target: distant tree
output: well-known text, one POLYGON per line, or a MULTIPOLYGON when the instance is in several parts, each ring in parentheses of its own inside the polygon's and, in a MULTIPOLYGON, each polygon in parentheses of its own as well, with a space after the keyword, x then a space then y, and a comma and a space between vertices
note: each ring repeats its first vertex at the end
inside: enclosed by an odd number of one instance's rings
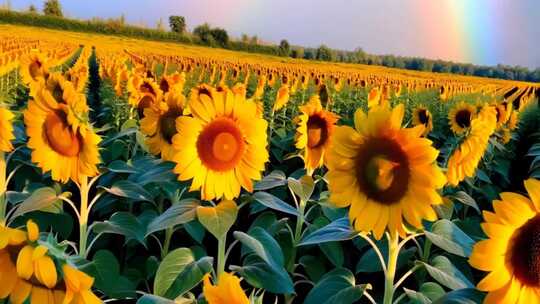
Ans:
POLYGON ((305 49, 304 52, 304 59, 312 60, 316 58, 315 57, 314 50, 312 49, 305 49))
POLYGON ((284 39, 280 41, 279 48, 279 52, 280 56, 289 56, 290 50, 290 45, 288 41, 284 39))
POLYGON ((249 43, 249 36, 247 34, 243 33, 241 36, 241 42, 247 44, 249 43))
POLYGON ((170 16, 169 19, 169 24, 171 31, 182 34, 183 33, 186 31, 186 25, 185 18, 182 16, 170 16))
POLYGON ((59 1, 60 0, 47 0, 44 2, 43 13, 46 15, 52 16, 63 17, 63 14, 61 5, 59 1))
POLYGON ((28 9, 28 12, 31 13, 37 13, 37 11, 36 7, 32 4, 31 4, 28 9))
POLYGON ((258 36, 257 35, 253 35, 255 36, 252 36, 250 40, 250 44, 257 45, 259 42, 258 36))
POLYGON ((298 59, 304 58, 304 49, 300 47, 295 47, 291 52, 291 57, 296 58, 300 58, 298 59))
POLYGON ((317 56, 315 56, 317 60, 330 61, 336 60, 335 59, 335 54, 330 48, 325 45, 321 45, 318 49, 317 47, 316 55, 317 56))
POLYGON ((214 28, 212 29, 211 29, 210 33, 214 41, 218 43, 220 46, 224 47, 228 46, 229 42, 229 38, 228 34, 226 30, 221 28, 214 28))
POLYGON ((214 42, 213 38, 211 34, 211 29, 209 24, 208 23, 204 23, 204 24, 198 26, 194 28, 193 33, 196 36, 204 43, 207 44, 211 44, 214 42))

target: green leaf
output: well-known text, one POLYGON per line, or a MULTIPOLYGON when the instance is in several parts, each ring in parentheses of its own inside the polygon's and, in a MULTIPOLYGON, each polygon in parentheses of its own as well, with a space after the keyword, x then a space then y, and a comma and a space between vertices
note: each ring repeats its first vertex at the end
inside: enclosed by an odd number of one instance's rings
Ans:
POLYGON ((269 208, 289 214, 299 216, 297 209, 275 196, 269 193, 265 192, 257 192, 253 195, 253 199, 265 206, 269 208))
POLYGON ((306 202, 310 199, 313 192, 315 184, 311 176, 306 175, 297 180, 291 177, 287 178, 288 186, 294 194, 295 193, 299 197, 301 201, 306 202))
POLYGON ((299 245, 300 246, 316 244, 327 242, 339 241, 348 240, 354 238, 357 234, 351 229, 348 217, 344 217, 334 221, 327 225, 315 231, 304 236, 299 245))
POLYGON ((124 235, 126 238, 126 242, 130 240, 130 239, 134 239, 141 243, 141 244, 146 245, 145 241, 146 229, 145 225, 136 217, 132 213, 126 212, 115 212, 110 218, 110 219, 104 222, 100 222, 95 224, 93 230, 96 233, 110 233, 124 235))
POLYGON ((284 263, 284 259, 282 251, 278 243, 270 234, 260 227, 255 227, 250 232, 251 235, 238 231, 234 232, 234 237, 263 260, 271 267, 277 271, 280 271, 283 267, 284 263))
POLYGON ((438 282, 448 288, 454 290, 466 288, 473 288, 474 286, 451 262, 449 259, 443 256, 438 256, 432 259, 431 265, 424 263, 423 264, 430 275, 438 282))
POLYGON ((200 201, 193 199, 188 199, 180 201, 178 204, 173 205, 169 208, 159 216, 154 219, 147 227, 146 236, 158 231, 164 230, 171 227, 178 225, 187 223, 195 219, 196 215, 196 210, 199 205, 198 202, 200 201))
POLYGON ((330 303, 342 304, 353 303, 359 300, 362 296, 366 286, 356 286, 354 276, 348 269, 342 268, 336 268, 322 277, 319 281, 310 291, 307 295, 304 304, 332 304, 330 303))
POLYGON ((450 253, 464 257, 467 257, 471 254, 472 248, 475 242, 452 222, 448 220, 442 219, 433 224, 432 231, 425 231, 426 236, 433 244, 450 253))
POLYGON ((269 292, 277 294, 294 294, 294 286, 289 274, 283 269, 277 272, 264 261, 254 254, 252 254, 247 256, 244 261, 244 265, 240 267, 238 266, 231 266, 230 269, 241 274, 242 277, 251 285, 256 288, 262 288, 269 292))
POLYGON ((255 191, 268 190, 277 187, 285 185, 287 182, 285 173, 279 170, 275 170, 268 174, 269 175, 263 177, 259 182, 255 183, 254 188, 255 191))
POLYGON ((471 304, 482 303, 484 299, 485 295, 481 292, 473 288, 468 288, 466 289, 462 289, 453 291, 446 294, 432 303, 436 304, 471 304))
POLYGON ((299 264, 301 264, 311 280, 316 283, 326 272, 326 270, 322 259, 309 255, 305 255, 299 258, 299 264))
POLYGON ((450 220, 452 217, 454 209, 454 204, 450 199, 446 200, 443 199, 443 203, 438 205, 434 205, 433 207, 439 217, 440 218, 450 220))
POLYGON ((169 299, 154 295, 147 294, 143 296, 137 301, 137 304, 177 304, 177 302, 169 299))
POLYGON ((424 282, 420 287, 420 292, 424 295, 428 297, 431 301, 433 301, 437 299, 446 294, 446 292, 443 287, 442 288, 439 284, 432 282, 424 282))
POLYGON ((343 249, 340 242, 327 242, 327 243, 323 243, 319 245, 319 246, 325 255, 330 261, 334 266, 339 267, 343 266, 344 260, 344 256, 343 249))
POLYGON ((184 294, 200 283, 203 279, 204 275, 212 271, 213 257, 204 257, 187 265, 184 269, 176 278, 172 283, 170 288, 167 291, 164 296, 170 299, 174 299, 184 294))
POLYGON ((420 292, 419 292, 405 288, 404 289, 404 290, 406 294, 409 299, 411 304, 431 304, 432 302, 428 297, 420 292))
POLYGON ((120 274, 120 268, 116 258, 109 250, 99 250, 94 256, 91 263, 86 266, 86 270, 95 280, 94 286, 111 298, 131 298, 135 297, 135 284, 128 279, 120 274))
POLYGON ((213 207, 208 207, 200 206, 196 208, 197 217, 200 223, 211 233, 219 240, 223 238, 232 226, 236 220, 238 211, 238 207, 234 201, 226 200, 220 202, 217 206, 213 207))
MULTIPOLYGON (((369 249, 360 259, 357 264, 356 269, 356 273, 368 273, 379 272, 383 270, 378 257, 375 252, 373 248, 369 248, 369 249)), ((411 247, 401 251, 398 257, 397 264, 397 271, 406 265, 407 265, 416 252, 416 247, 411 247)), ((387 242, 381 242, 379 248, 385 260, 385 263, 388 263, 387 259, 388 257, 388 247, 387 242)))
POLYGON ((114 183, 112 187, 108 188, 102 187, 104 190, 114 195, 131 199, 138 201, 145 201, 152 202, 153 200, 151 194, 138 184, 127 180, 121 180, 114 183))
POLYGON ((462 203, 475 209, 478 213, 479 214, 481 214, 480 210, 475 200, 465 192, 463 191, 459 191, 452 196, 452 197, 462 203))
POLYGON ((157 270, 154 282, 154 294, 159 296, 163 296, 171 286, 174 281, 178 276, 187 266, 195 261, 192 251, 188 248, 179 248, 167 254, 167 255, 160 264, 157 270))
POLYGON ((54 204, 59 200, 55 190, 51 188, 45 187, 44 188, 40 188, 32 192, 32 194, 21 203, 18 205, 17 209, 13 212, 12 219, 22 215, 26 213, 43 209, 50 207, 54 204))

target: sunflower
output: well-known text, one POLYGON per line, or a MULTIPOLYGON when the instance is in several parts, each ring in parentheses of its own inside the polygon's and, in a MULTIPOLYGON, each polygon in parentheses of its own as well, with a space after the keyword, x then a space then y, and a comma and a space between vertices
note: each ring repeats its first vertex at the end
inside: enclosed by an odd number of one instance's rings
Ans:
POLYGON ((12 119, 16 116, 8 109, 0 106, 0 153, 5 152, 10 152, 13 148, 11 141, 15 138, 13 131, 12 119))
POLYGON ((98 147, 101 138, 93 132, 84 111, 87 109, 86 101, 84 95, 76 92, 70 83, 66 82, 61 95, 56 95, 45 87, 39 89, 34 100, 30 100, 27 108, 24 112, 24 118, 27 134, 29 136, 28 147, 32 149, 32 159, 44 172, 51 171, 52 179, 65 183, 71 178, 74 182, 79 182, 82 176, 95 176, 98 172, 96 165, 100 162, 98 147))
POLYGON ((507 192, 500 194, 501 199, 493 202, 494 212, 484 211, 483 215, 485 222, 481 224, 483 230, 489 239, 479 241, 474 247, 469 262, 473 267, 490 273, 479 282, 477 288, 488 293, 483 303, 539 303, 540 295, 540 241, 538 237, 540 233, 540 180, 530 179, 524 182, 529 198, 520 194, 507 192))
POLYGON ((220 275, 218 284, 212 285, 210 278, 210 274, 206 274, 203 280, 203 293, 206 300, 209 304, 249 304, 250 302, 248 298, 242 288, 240 284, 240 279, 232 274, 224 272, 220 275))
POLYGON ((456 186, 466 177, 470 177, 474 176, 477 167, 488 145, 490 136, 492 135, 496 127, 496 112, 493 106, 485 106, 480 112, 477 118, 474 119, 471 124, 471 131, 457 149, 453 152, 448 161, 447 177, 449 184, 456 186))
POLYGON ((137 109, 138 114, 140 119, 144 117, 144 110, 148 107, 152 105, 162 98, 162 91, 152 78, 145 78, 137 74, 135 74, 129 79, 127 84, 127 88, 129 95, 128 103, 132 106, 137 109))
POLYGON ((419 106, 413 111, 412 118, 412 124, 413 126, 422 125, 425 127, 424 131, 422 135, 425 136, 430 132, 432 131, 433 127, 433 120, 431 114, 427 108, 423 106, 419 106))
POLYGON ((65 298, 64 303, 98 304, 103 302, 91 291, 92 284, 93 286, 94 279, 86 274, 67 264, 62 267, 66 289, 65 298))
POLYGON ((46 55, 40 53, 36 50, 32 50, 31 52, 21 57, 20 62, 20 73, 23 83, 29 87, 31 97, 35 93, 35 89, 39 86, 39 84, 44 82, 48 75, 49 64, 46 55))
POLYGON ((368 108, 371 108, 375 106, 379 105, 381 98, 381 92, 379 88, 377 87, 375 87, 371 89, 368 95, 368 108))
POLYGON ((511 107, 511 103, 506 103, 506 105, 501 103, 499 104, 494 104, 493 106, 495 107, 496 111, 497 124, 497 128, 501 128, 508 120, 511 114, 512 109, 511 107))
POLYGON ((253 95, 253 99, 258 100, 262 98, 266 84, 266 77, 265 75, 261 75, 258 79, 258 83, 255 91, 253 95))
POLYGON ((273 110, 274 112, 278 111, 284 107, 287 103, 289 100, 289 89, 288 85, 282 85, 279 89, 276 96, 276 99, 273 106, 273 110))
MULTIPOLYGON (((176 119, 176 128, 178 132, 173 138, 173 147, 177 150, 173 159, 177 164, 175 171, 179 176, 179 180, 186 180, 193 179, 190 191, 201 190, 201 197, 206 200, 218 198, 232 199, 238 197, 241 187, 251 192, 253 189, 252 180, 259 180, 265 164, 269 156, 266 148, 267 142, 267 122, 262 118, 258 117, 256 104, 230 91, 220 93, 198 94, 190 100, 190 108, 194 117, 183 116, 176 119)), ((209 92, 216 92, 212 88, 209 92)))
POLYGON ((176 119, 184 114, 183 113, 186 101, 184 96, 178 91, 171 91, 165 95, 165 101, 161 101, 154 105, 149 107, 144 110, 144 117, 141 121, 141 130, 147 137, 146 142, 151 153, 156 155, 161 154, 161 157, 165 160, 172 160, 174 153, 172 142, 173 136, 177 133, 176 126, 176 119))
POLYGON ((461 134, 465 132, 471 125, 471 123, 475 116, 477 111, 475 106, 468 104, 464 102, 461 102, 449 111, 448 117, 449 123, 452 131, 456 134, 461 134))
POLYGON ((437 189, 444 187, 446 179, 435 161, 439 153, 432 145, 432 141, 421 137, 425 127, 401 128, 405 107, 401 104, 395 108, 376 106, 371 109, 367 115, 360 109, 356 111, 354 119, 355 127, 341 126, 336 128, 327 158, 330 199, 338 208, 350 206, 349 217, 354 228, 359 231, 372 231, 379 240, 387 227, 390 232, 398 231, 402 237, 405 233, 402 217, 410 224, 418 228, 422 228, 422 219, 433 221, 437 217, 432 205, 443 203, 437 189))
POLYGON ((517 126, 519 121, 518 111, 515 110, 514 109, 510 115, 507 125, 510 130, 514 130, 517 126))
POLYGON ((306 168, 310 174, 318 167, 322 166, 325 154, 329 146, 338 116, 333 113, 323 109, 318 95, 314 95, 306 105, 300 107, 301 114, 296 118, 298 125, 296 135, 296 148, 304 150, 304 160, 306 168))

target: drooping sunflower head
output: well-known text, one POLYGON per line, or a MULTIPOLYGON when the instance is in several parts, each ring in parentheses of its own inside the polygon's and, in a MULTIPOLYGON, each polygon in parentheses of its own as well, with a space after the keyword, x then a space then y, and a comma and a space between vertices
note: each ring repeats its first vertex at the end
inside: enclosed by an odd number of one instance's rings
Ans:
POLYGON ((212 285, 210 278, 210 274, 205 275, 203 282, 203 293, 206 301, 210 304, 223 304, 227 303, 232 304, 249 304, 250 302, 248 298, 242 288, 240 284, 240 279, 232 274, 224 272, 220 275, 218 284, 212 285))
POLYGON ((273 110, 274 112, 278 111, 284 107, 288 103, 289 99, 289 89, 288 85, 282 85, 277 92, 276 98, 273 106, 273 110))
POLYGON ((32 160, 45 172, 50 171, 53 179, 64 183, 71 179, 78 183, 83 176, 93 176, 97 174, 97 165, 100 161, 98 145, 101 139, 93 131, 87 119, 87 107, 85 97, 73 89, 68 82, 63 91, 61 102, 57 102, 52 92, 45 87, 38 91, 35 99, 28 102, 28 107, 24 112, 24 119, 26 126, 26 131, 29 138, 28 147, 32 149, 32 160))
POLYGON ((501 199, 493 202, 494 212, 484 211, 484 221, 481 225, 488 238, 479 242, 474 247, 469 262, 473 267, 490 273, 476 286, 480 290, 488 292, 485 303, 535 303, 540 297, 540 181, 533 179, 525 180, 525 187, 530 197, 515 193, 506 192, 500 194, 501 199))
POLYGON ((163 93, 168 93, 169 91, 176 90, 182 92, 185 82, 185 73, 179 73, 177 72, 171 75, 163 75, 160 81, 159 82, 159 87, 163 93))
POLYGON ((240 95, 236 95, 231 90, 220 94, 197 94, 189 103, 193 117, 183 116, 176 119, 176 127, 178 134, 173 137, 173 146, 177 151, 173 159, 177 164, 175 171, 181 180, 193 179, 190 191, 201 190, 201 197, 206 200, 217 198, 233 199, 239 195, 241 187, 251 192, 253 189, 252 180, 259 180, 266 161, 269 157, 267 149, 266 134, 267 122, 257 115, 257 104, 247 100, 240 95))
POLYGON ((381 92, 379 88, 377 87, 375 87, 371 89, 368 95, 368 108, 371 108, 375 106, 379 105, 381 98, 381 92))
POLYGON ((20 71, 21 77, 24 83, 32 89, 33 85, 40 82, 44 82, 48 75, 49 64, 46 55, 33 50, 28 54, 21 57, 20 62, 20 71))
POLYGON ((136 108, 140 118, 144 118, 144 111, 147 107, 151 106, 155 103, 162 98, 163 93, 156 82, 150 78, 145 78, 135 74, 130 79, 128 82, 128 86, 129 98, 128 100, 129 104, 136 108))
POLYGON ((172 160, 174 153, 172 138, 177 134, 176 125, 176 119, 184 114, 186 99, 179 91, 172 91, 164 95, 165 100, 157 103, 145 109, 144 117, 141 121, 141 130, 147 137, 147 144, 151 153, 156 155, 161 154, 161 157, 165 160, 172 160))
POLYGON ((452 131, 456 134, 463 134, 466 130, 470 128, 472 120, 475 118, 477 111, 476 107, 470 104, 463 102, 461 102, 451 109, 448 115, 449 124, 452 131))
POLYGON ((425 127, 423 135, 427 135, 433 128, 433 120, 431 114, 427 108, 423 106, 420 106, 415 109, 414 110, 412 114, 412 122, 413 126, 422 125, 425 127))
POLYGON ((498 104, 494 104, 495 109, 497 114, 496 113, 497 123, 497 128, 501 127, 507 122, 510 117, 512 108, 510 103, 502 104, 504 103, 500 103, 498 104))
POLYGON ((9 152, 14 148, 11 142, 15 137, 13 131, 13 126, 12 121, 15 116, 8 108, 0 106, 0 152, 9 152))
POLYGON ((359 109, 355 114, 355 128, 344 126, 336 127, 332 143, 327 159, 330 199, 338 207, 350 206, 349 215, 352 224, 357 231, 372 231, 378 240, 386 229, 405 235, 403 224, 404 221, 420 229, 423 219, 434 221, 437 217, 431 205, 443 202, 436 189, 442 188, 447 180, 435 162, 439 152, 432 145, 431 141, 421 136, 425 128, 421 125, 413 128, 401 128, 404 112, 403 104, 393 108, 376 106, 371 109, 367 115, 359 109))
POLYGON ((331 141, 332 136, 338 116, 333 113, 323 109, 319 97, 315 94, 306 105, 300 107, 301 114, 295 119, 298 123, 296 135, 296 148, 303 150, 304 154, 304 161, 306 169, 310 172, 323 165, 325 155, 331 141))

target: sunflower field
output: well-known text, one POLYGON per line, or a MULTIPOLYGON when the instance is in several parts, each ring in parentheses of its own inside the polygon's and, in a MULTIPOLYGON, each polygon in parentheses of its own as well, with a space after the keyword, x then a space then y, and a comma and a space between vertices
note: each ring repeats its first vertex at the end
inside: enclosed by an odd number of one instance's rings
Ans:
POLYGON ((0 25, 0 303, 182 303, 237 304, 244 303, 540 303, 540 113, 538 84, 400 70, 373 66, 312 62, 161 42, 0 25))

